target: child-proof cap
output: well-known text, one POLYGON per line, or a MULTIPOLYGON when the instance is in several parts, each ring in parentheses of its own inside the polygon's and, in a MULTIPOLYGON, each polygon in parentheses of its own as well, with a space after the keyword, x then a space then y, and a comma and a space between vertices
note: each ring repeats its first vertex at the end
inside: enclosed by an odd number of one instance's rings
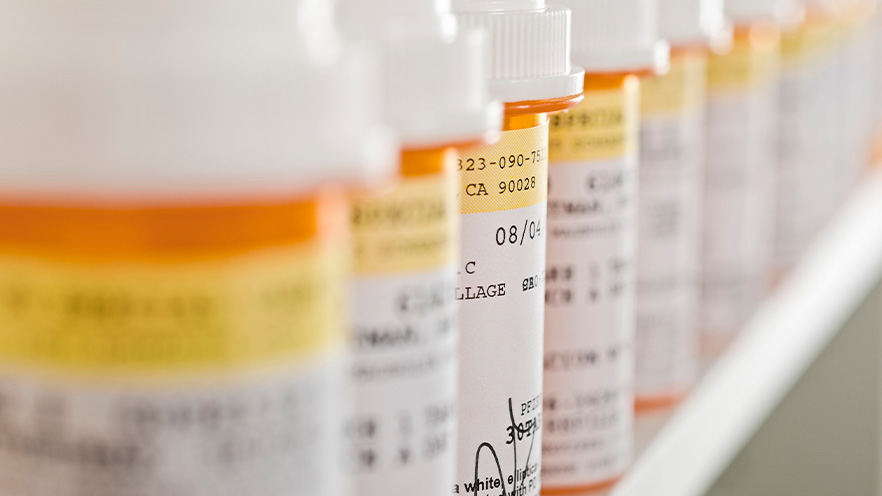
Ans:
POLYGON ((660 35, 673 46, 702 45, 719 50, 725 49, 731 44, 732 36, 732 28, 727 22, 724 9, 723 0, 660 0, 660 35))
POLYGON ((453 0, 453 10, 462 28, 479 28, 485 30, 488 40, 488 51, 487 68, 491 96, 508 103, 563 98, 580 95, 583 87, 584 69, 570 65, 570 12, 568 8, 546 5, 545 0, 453 0))
POLYGON ((590 73, 625 72, 652 70, 659 72, 666 72, 669 61, 669 45, 659 39, 658 28, 658 7, 657 0, 559 0, 572 11, 572 60, 590 73))
POLYGON ((344 33, 374 41, 382 50, 384 98, 384 117, 397 133, 404 147, 420 148, 490 139, 501 127, 502 105, 489 101, 484 62, 485 53, 483 34, 475 30, 458 30, 455 19, 450 12, 449 0, 341 0, 338 11, 344 33))
POLYGON ((393 169, 395 150, 387 132, 377 125, 375 68, 364 54, 346 49, 335 36, 329 0, 0 0, 3 14, 0 18, 0 195, 112 198, 121 200, 231 196, 256 193, 275 195, 302 192, 328 182, 357 181, 393 169))
POLYGON ((725 0, 725 11, 734 24, 748 24, 758 21, 773 21, 785 26, 794 26, 800 22, 804 13, 804 7, 799 0, 725 0))

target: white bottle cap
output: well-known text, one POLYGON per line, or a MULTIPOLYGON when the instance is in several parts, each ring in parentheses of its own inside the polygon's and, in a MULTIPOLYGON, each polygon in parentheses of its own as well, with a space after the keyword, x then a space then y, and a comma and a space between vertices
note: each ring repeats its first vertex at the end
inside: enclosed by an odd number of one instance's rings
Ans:
POLYGON ((0 0, 0 163, 0 195, 82 196, 117 199, 240 196, 244 193, 275 195, 303 192, 329 182, 354 181, 393 171, 395 151, 388 134, 377 123, 375 68, 363 54, 344 49, 333 34, 331 10, 325 0, 0 0))
POLYGON ((662 73, 667 70, 669 59, 669 45, 659 39, 658 28, 658 7, 657 0, 558 0, 572 10, 572 60, 590 73, 641 71, 649 69, 662 73))
POLYGON ((723 0, 660 0, 660 30, 662 38, 667 40, 673 46, 696 45, 705 45, 717 50, 725 49, 731 44, 732 36, 732 29, 726 19, 724 9, 723 0))
POLYGON ((384 73, 384 112, 386 120, 395 130, 405 148, 418 148, 454 144, 490 138, 501 128, 502 104, 489 102, 484 62, 485 53, 482 33, 472 30, 457 33, 456 21, 450 12, 449 0, 342 0, 338 9, 342 27, 347 34, 376 41, 382 50, 384 73))
POLYGON ((749 24, 758 21, 774 21, 783 26, 795 26, 802 20, 804 13, 804 7, 799 0, 725 0, 725 10, 730 19, 737 25, 749 24))
POLYGON ((570 10, 563 7, 546 6, 545 0, 453 0, 453 10, 462 28, 480 28, 486 31, 489 45, 488 74, 491 96, 507 103, 560 98, 579 95, 583 90, 584 69, 570 65, 570 10))

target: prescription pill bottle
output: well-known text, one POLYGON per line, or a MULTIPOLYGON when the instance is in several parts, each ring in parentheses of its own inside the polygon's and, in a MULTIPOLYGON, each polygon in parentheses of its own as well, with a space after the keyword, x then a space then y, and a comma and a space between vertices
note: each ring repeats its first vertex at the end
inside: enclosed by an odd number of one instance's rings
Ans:
POLYGON ((813 3, 807 3, 804 21, 794 27, 783 29, 779 125, 778 166, 776 172, 773 278, 778 281, 792 269, 829 216, 836 202, 836 189, 830 181, 828 171, 836 167, 835 153, 837 102, 836 30, 835 18, 831 12, 813 3))
POLYGON ((423 150, 406 150, 401 153, 402 180, 384 189, 356 197, 352 214, 354 245, 354 270, 351 297, 351 315, 353 359, 351 375, 356 394, 355 409, 346 429, 352 452, 351 469, 356 475, 356 494, 375 495, 396 494, 409 487, 422 487, 425 494, 448 494, 453 480, 455 434, 457 327, 454 298, 458 207, 455 194, 455 151, 449 147, 423 150), (379 488, 396 489, 379 492, 379 488))
POLYGON ((344 322, 348 258, 348 201, 338 185, 362 183, 392 161, 391 145, 375 125, 370 67, 352 52, 309 50, 309 42, 335 43, 328 15, 313 9, 312 31, 300 31, 283 2, 91 2, 91 8, 54 0, 8 1, 0 27, 0 65, 7 69, 0 76, 0 140, 0 395, 2 399, 0 474, 4 496, 120 495, 145 496, 235 494, 337 496, 349 494, 340 467, 342 414, 348 409, 344 387, 347 344, 344 322), (347 111, 348 121, 338 126, 324 111, 347 111), (364 83, 354 93, 349 83, 356 79, 364 83))
MULTIPOLYGON (((871 158, 874 166, 878 167, 882 160, 882 95, 875 91, 873 98, 874 106, 873 112, 874 116, 873 154, 871 158)), ((874 81, 877 86, 882 83, 882 7, 881 2, 877 0, 873 30, 875 34, 874 49, 874 62, 875 66, 874 81)))
POLYGON ((448 6, 429 0, 346 0, 340 4, 341 27, 352 36, 376 43, 382 52, 384 73, 383 116, 397 134, 402 146, 398 178, 386 186, 357 195, 352 214, 354 242, 351 325, 354 340, 351 377, 355 391, 355 408, 346 428, 350 446, 350 472, 354 474, 355 494, 362 496, 403 495, 417 490, 423 496, 449 496, 456 467, 456 421, 459 324, 454 293, 457 282, 459 239, 459 181, 455 145, 486 142, 498 135, 502 117, 502 104, 489 102, 484 66, 484 40, 475 30, 458 30, 448 6))
POLYGON ((725 8, 735 24, 733 45, 728 52, 710 55, 708 66, 707 135, 704 183, 701 325, 705 352, 712 355, 724 348, 748 321, 768 291, 772 261, 774 219, 769 214, 774 206, 774 174, 776 167, 778 92, 780 85, 780 12, 792 12, 797 10, 782 3, 763 0, 728 0, 725 8))
POLYGON ((875 19, 877 4, 876 0, 838 0, 836 4, 838 8, 839 56, 838 68, 839 88, 837 162, 839 166, 833 177, 837 180, 839 201, 846 199, 868 167, 872 156, 874 116, 872 103, 880 87, 875 80, 874 67, 876 26, 875 19))
MULTIPOLYGON (((874 166, 878 167, 880 162, 882 162, 882 96, 877 91, 873 97, 874 107, 873 114, 874 114, 873 154, 871 158, 874 166)), ((876 85, 882 84, 882 7, 881 2, 877 0, 873 30, 875 34, 874 49, 874 62, 875 66, 874 79, 876 85)))
POLYGON ((644 78, 642 82, 640 161, 638 212, 637 297, 635 350, 636 372, 635 383, 637 411, 669 406, 683 397, 695 379, 699 362, 699 321, 703 171, 705 132, 707 61, 710 50, 725 48, 731 35, 723 20, 722 3, 713 1, 679 0, 667 2, 660 10, 661 36, 672 44, 670 69, 666 74, 644 78))
POLYGON ((632 461, 634 421, 634 330, 640 106, 640 77, 667 70, 667 45, 658 39, 657 3, 653 0, 612 1, 565 1, 573 12, 573 61, 585 69, 584 100, 577 107, 552 117, 549 150, 549 196, 547 241, 542 495, 595 493, 612 485, 625 471, 632 461), (610 24, 619 28, 613 32, 605 28, 610 24))
POLYGON ((584 71, 569 64, 569 9, 547 6, 544 1, 455 0, 452 6, 461 27, 486 29, 489 46, 488 74, 491 96, 506 103, 502 137, 494 144, 459 148, 461 256, 456 294, 460 312, 460 375, 458 463, 452 494, 517 494, 533 496, 539 495, 541 460, 545 249, 547 234, 547 200, 549 115, 576 105, 581 99, 584 71))

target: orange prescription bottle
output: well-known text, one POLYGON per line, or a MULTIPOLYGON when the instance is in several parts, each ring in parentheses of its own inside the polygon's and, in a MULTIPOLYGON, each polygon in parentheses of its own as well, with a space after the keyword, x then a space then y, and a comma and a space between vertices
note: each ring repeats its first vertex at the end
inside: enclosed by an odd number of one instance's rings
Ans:
POLYGON ((774 219, 768 214, 774 207, 774 172, 776 168, 778 93, 780 86, 780 22, 793 22, 799 11, 794 2, 759 0, 727 0, 725 4, 728 15, 735 24, 733 46, 728 52, 710 55, 708 66, 707 135, 705 171, 701 322, 704 351, 712 355, 724 348, 747 322, 769 289, 772 260, 774 219))
POLYGON ((407 494, 418 488, 422 496, 448 496, 455 481, 458 325, 454 295, 458 265, 459 215, 457 157, 453 145, 489 141, 501 128, 502 104, 489 102, 484 69, 484 39, 474 30, 458 30, 448 6, 432 0, 345 0, 340 5, 341 26, 353 36, 371 40, 382 49, 384 76, 383 114, 403 145, 399 179, 385 188, 357 196, 352 215, 354 242, 351 325, 354 338, 351 376, 355 392, 355 407, 346 429, 351 447, 350 462, 357 496, 379 496, 407 494))
POLYGON ((459 148, 461 252, 457 293, 461 325, 458 463, 452 494, 512 493, 530 496, 539 495, 541 464, 544 290, 548 161, 549 114, 571 108, 581 100, 584 71, 569 64, 569 9, 546 6, 544 0, 455 0, 452 6, 461 27, 485 29, 489 45, 487 67, 491 96, 506 103, 502 136, 496 144, 459 148))
POLYGON ((838 163, 835 156, 837 101, 836 27, 834 13, 821 7, 820 2, 806 2, 805 20, 797 25, 783 29, 780 97, 778 163, 776 172, 774 245, 772 278, 779 280, 794 266, 828 217, 835 205, 837 190, 830 178, 838 163))
POLYGON ((551 122, 547 246, 542 489, 542 495, 587 494, 607 488, 626 471, 632 460, 634 420, 634 329, 640 105, 640 76, 666 71, 668 62, 667 44, 658 40, 658 6, 655 0, 569 0, 563 3, 573 11, 573 61, 586 69, 583 102, 566 113, 554 115, 551 122))
MULTIPOLYGON (((874 93, 873 101, 874 103, 874 139, 872 160, 875 167, 879 167, 882 162, 882 95, 878 91, 874 93)), ((874 60, 875 66, 874 81, 877 88, 882 82, 882 5, 882 1, 877 0, 877 5, 875 11, 874 29, 875 33, 875 56, 874 60)))
POLYGON ((688 390, 695 379, 699 363, 699 323, 701 239, 701 219, 705 133, 707 59, 709 51, 727 46, 731 35, 724 21, 722 3, 709 0, 668 0, 660 10, 660 35, 672 45, 670 69, 666 74, 644 78, 642 82, 640 162, 638 206, 637 297, 635 347, 636 377, 636 403, 638 410, 666 407, 677 402, 688 390))
POLYGON ((281 21, 282 3, 270 1, 210 3, 105 0, 83 5, 53 0, 8 1, 0 25, 0 65, 7 69, 0 76, 0 141, 0 393, 3 403, 0 475, 5 496, 60 496, 84 494, 122 494, 147 496, 239 494, 329 496, 348 495, 339 466, 342 444, 338 434, 346 404, 343 386, 346 342, 342 316, 348 243, 347 203, 336 184, 360 181, 392 158, 391 147, 373 122, 368 66, 353 54, 309 50, 307 39, 334 42, 329 14, 314 17, 309 31, 298 30, 297 18, 281 21), (341 128, 323 114, 329 110, 347 111, 350 120, 341 128), (366 82, 357 91, 349 87, 354 78, 366 82), (239 52, 226 49, 247 39, 239 52))
POLYGON ((874 122, 873 102, 880 88, 874 74, 876 25, 875 19, 877 7, 877 0, 837 0, 835 4, 838 15, 838 89, 839 101, 837 125, 837 169, 831 179, 837 180, 839 200, 844 200, 867 169, 872 157, 874 122))

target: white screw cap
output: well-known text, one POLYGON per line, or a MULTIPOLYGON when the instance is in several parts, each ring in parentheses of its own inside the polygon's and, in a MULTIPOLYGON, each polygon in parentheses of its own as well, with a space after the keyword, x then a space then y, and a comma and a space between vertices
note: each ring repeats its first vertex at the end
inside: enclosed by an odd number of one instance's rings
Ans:
POLYGON ((694 45, 707 45, 715 49, 723 49, 731 44, 732 34, 732 29, 726 20, 723 0, 660 0, 660 35, 673 46, 694 45))
POLYGON ((341 26, 346 34, 375 42, 381 48, 384 71, 384 116, 406 148, 420 148, 453 144, 489 138, 500 129, 502 118, 502 105, 489 101, 484 61, 485 54, 484 39, 481 33, 474 30, 458 32, 455 18, 451 15, 449 0, 341 0, 339 11, 341 26))
POLYGON ((489 46, 489 57, 486 64, 491 96, 504 102, 518 102, 561 98, 578 95, 582 92, 584 69, 570 65, 570 11, 564 7, 546 6, 545 0, 453 0, 453 10, 462 28, 483 29, 487 34, 489 46))
POLYGON ((590 73, 641 71, 649 69, 661 72, 667 71, 669 59, 669 46, 659 38, 658 19, 658 0, 557 0, 572 10, 572 60, 590 73))
POLYGON ((239 195, 245 192, 292 194, 331 181, 354 181, 393 171, 395 151, 388 134, 377 124, 378 112, 372 105, 379 93, 369 58, 341 46, 332 28, 332 14, 328 0, 0 0, 0 163, 0 194, 58 194, 120 199, 239 195))

